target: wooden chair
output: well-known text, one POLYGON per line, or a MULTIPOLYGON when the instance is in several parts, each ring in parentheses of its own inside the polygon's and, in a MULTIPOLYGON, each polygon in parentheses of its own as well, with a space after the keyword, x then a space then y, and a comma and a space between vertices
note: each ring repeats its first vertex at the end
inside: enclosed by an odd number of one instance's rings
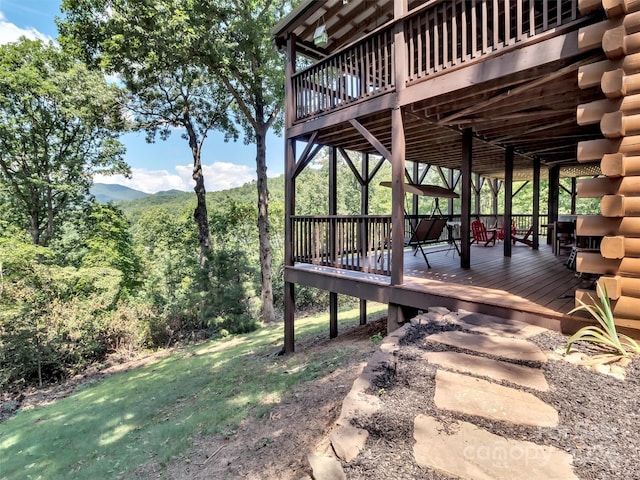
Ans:
POLYGON ((420 250, 427 264, 428 268, 431 268, 425 252, 422 246, 427 244, 438 243, 448 220, 444 218, 435 218, 431 219, 421 219, 415 229, 412 228, 412 233, 411 237, 405 239, 404 244, 406 246, 410 246, 414 248, 414 255, 420 250))
POLYGON ((528 230, 524 231, 524 235, 522 236, 518 236, 518 234, 522 232, 517 232, 517 234, 512 236, 512 239, 515 246, 516 241, 517 242, 522 243, 528 246, 533 247, 533 240, 532 236, 533 232, 533 226, 531 226, 528 230))
POLYGON ((480 245, 481 244, 486 247, 490 244, 494 247, 497 237, 497 231, 494 229, 487 230, 486 226, 479 220, 475 220, 471 225, 472 233, 473 237, 472 244, 480 245))
MULTIPOLYGON (((497 231, 497 235, 496 236, 497 240, 501 240, 504 241, 505 235, 505 225, 503 221, 500 227, 497 231)), ((512 222, 511 231, 511 237, 515 236, 517 232, 516 227, 514 222, 512 222)))

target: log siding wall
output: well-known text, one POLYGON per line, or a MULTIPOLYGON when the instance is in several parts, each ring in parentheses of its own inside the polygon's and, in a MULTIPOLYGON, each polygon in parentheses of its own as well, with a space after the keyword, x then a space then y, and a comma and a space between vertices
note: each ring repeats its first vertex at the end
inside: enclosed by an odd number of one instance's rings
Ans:
MULTIPOLYGON (((577 158, 582 162, 599 161, 604 178, 580 180, 578 186, 578 197, 601 197, 601 216, 578 216, 577 235, 596 235, 603 236, 599 252, 578 252, 577 271, 601 275, 597 283, 606 288, 611 299, 614 316, 619 325, 640 328, 640 239, 640 153, 640 96, 640 3, 636 0, 610 0, 604 3, 600 0, 579 0, 582 13, 604 8, 609 20, 585 28, 580 32, 581 46, 584 50, 601 49, 608 59, 580 68, 579 85, 584 88, 600 85, 604 99, 579 106, 577 111, 578 123, 584 125, 599 123, 604 139, 580 143, 577 158)), ((578 290, 575 299, 590 302, 587 292, 578 290)))

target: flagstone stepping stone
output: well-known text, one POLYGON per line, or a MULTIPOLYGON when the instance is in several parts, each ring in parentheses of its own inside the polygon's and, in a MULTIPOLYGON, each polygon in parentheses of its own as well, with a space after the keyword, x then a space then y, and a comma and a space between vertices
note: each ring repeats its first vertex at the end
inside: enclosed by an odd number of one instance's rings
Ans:
POLYGON ((314 479, 323 480, 346 480, 347 478, 343 470, 340 462, 334 458, 311 454, 310 453, 307 457, 312 469, 314 479))
POLYGON ((467 422, 454 422, 448 425, 444 425, 434 418, 419 414, 414 421, 414 436, 416 443, 413 448, 414 457, 417 463, 424 468, 431 468, 462 479, 471 480, 575 480, 579 479, 573 472, 571 455, 554 447, 537 445, 531 442, 508 439, 491 433, 467 422))
POLYGON ((434 401, 437 408, 473 415, 495 420, 525 425, 545 427, 552 427, 558 425, 558 413, 555 409, 533 395, 516 389, 495 384, 485 380, 439 369, 436 373, 436 386, 434 401))
POLYGON ((423 356, 428 362, 436 364, 448 369, 480 376, 488 377, 496 381, 507 381, 519 385, 542 391, 548 391, 549 387, 544 375, 541 370, 529 367, 514 364, 498 360, 455 352, 427 352, 423 356))
POLYGON ((363 448, 370 433, 366 430, 350 426, 343 426, 339 425, 330 433, 329 438, 333 448, 337 456, 344 461, 349 462, 358 456, 358 455, 363 448))
POLYGON ((455 331, 449 331, 427 336, 424 341, 436 342, 459 348, 470 350, 475 352, 488 354, 514 360, 520 360, 546 362, 548 357, 542 352, 538 346, 528 341, 520 339, 492 336, 455 331))
POLYGON ((547 331, 544 327, 533 325, 513 319, 507 319, 481 314, 463 311, 447 315, 444 320, 457 324, 468 330, 489 335, 504 335, 517 338, 526 339, 547 331))

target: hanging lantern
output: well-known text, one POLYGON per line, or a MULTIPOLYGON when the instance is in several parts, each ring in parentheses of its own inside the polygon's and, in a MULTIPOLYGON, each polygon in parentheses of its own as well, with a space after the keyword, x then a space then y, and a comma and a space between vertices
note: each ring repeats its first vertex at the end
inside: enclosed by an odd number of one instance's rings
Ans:
POLYGON ((315 29, 314 38, 314 45, 318 47, 324 47, 328 45, 329 37, 325 25, 321 24, 315 29))

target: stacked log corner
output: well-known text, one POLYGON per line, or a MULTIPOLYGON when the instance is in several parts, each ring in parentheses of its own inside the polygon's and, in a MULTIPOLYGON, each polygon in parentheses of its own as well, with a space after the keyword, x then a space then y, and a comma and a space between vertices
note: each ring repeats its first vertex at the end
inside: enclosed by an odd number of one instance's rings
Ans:
MULTIPOLYGON (((608 20, 580 29, 579 44, 584 51, 599 49, 606 55, 606 59, 581 67, 578 74, 578 83, 581 88, 601 87, 603 96, 601 100, 578 106, 577 113, 578 125, 599 124, 603 139, 581 142, 578 147, 578 161, 586 163, 599 161, 603 178, 579 180, 578 196, 582 198, 601 198, 600 215, 579 216, 577 220, 577 236, 602 236, 599 252, 578 251, 576 267, 578 272, 600 275, 598 284, 605 288, 611 300, 612 310, 617 324, 623 327, 640 329, 640 0, 579 0, 579 8, 583 14, 603 8, 608 20)), ((598 303, 592 292, 577 290, 575 303, 598 303)))

